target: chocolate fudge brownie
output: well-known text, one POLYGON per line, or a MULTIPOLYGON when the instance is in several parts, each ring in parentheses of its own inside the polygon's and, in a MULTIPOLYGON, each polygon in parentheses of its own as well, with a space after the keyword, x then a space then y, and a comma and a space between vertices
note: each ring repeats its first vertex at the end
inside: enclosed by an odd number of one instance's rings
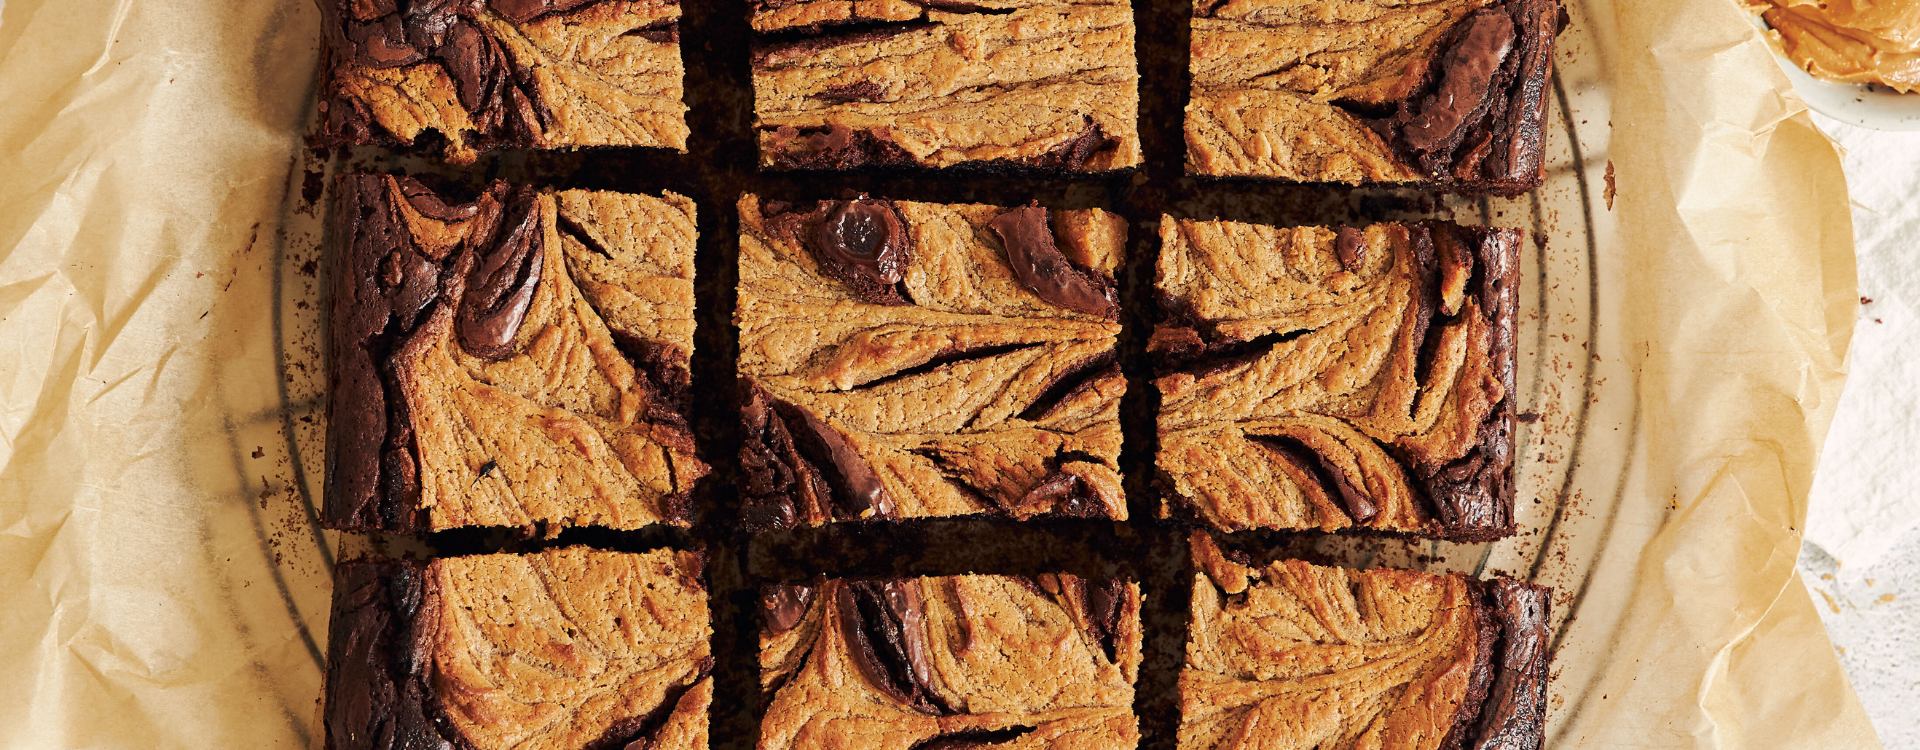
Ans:
POLYGON ((1193 541, 1195 571, 1186 662, 1179 679, 1182 720, 1177 737, 1180 750, 1250 747, 1537 750, 1543 743, 1546 696, 1550 589, 1526 583, 1388 569, 1352 570, 1285 560, 1258 567, 1227 559, 1203 532, 1196 532, 1193 541))
POLYGON ((865 166, 945 167, 966 164, 1061 172, 1105 172, 1141 164, 1137 123, 1138 98, 1132 13, 1125 0, 986 0, 977 3, 924 0, 749 0, 755 39, 752 63, 762 167, 841 170, 865 166))
POLYGON ((1161 395, 1157 483, 1167 503, 1162 511, 1226 530, 1257 528, 1399 532, 1459 541, 1483 541, 1510 535, 1514 529, 1512 466, 1515 314, 1520 231, 1433 223, 1356 228, 1288 227, 1163 218, 1158 278, 1164 318, 1149 342, 1161 395))
POLYGON ((831 580, 805 585, 773 585, 762 590, 761 683, 766 708, 758 747, 769 750, 795 748, 911 748, 950 750, 961 748, 1132 748, 1141 738, 1131 706, 1141 655, 1140 598, 1138 586, 1119 579, 1089 580, 1061 573, 1033 577, 969 576, 871 581, 831 580))
POLYGON ((352 175, 338 181, 329 240, 334 265, 330 413, 324 522, 332 528, 416 532, 467 526, 603 526, 627 530, 655 523, 687 524, 689 488, 706 473, 684 418, 692 343, 694 207, 689 199, 578 191, 555 193, 497 183, 469 200, 449 198, 408 177, 352 175))
POLYGON ((1191 100, 1187 108, 1188 172, 1193 174, 1356 184, 1417 182, 1452 191, 1512 195, 1537 187, 1542 179, 1543 129, 1555 38, 1566 19, 1557 0, 1439 0, 1411 3, 1394 0, 1330 0, 1310 3, 1270 0, 1195 2, 1191 41, 1191 100))
POLYGON ((1001 514, 1023 519, 1044 513, 1125 519, 1126 506, 1117 465, 1122 437, 1117 410, 1126 385, 1115 356, 1118 311, 1113 277, 1125 245, 1125 222, 1105 211, 934 204, 866 199, 791 204, 747 195, 739 202, 741 229, 737 310, 745 437, 740 453, 744 520, 750 529, 765 530, 843 520, 1001 514))
POLYGON ((323 13, 324 39, 318 141, 323 145, 414 145, 426 132, 438 133, 450 161, 471 164, 479 151, 501 148, 555 149, 588 146, 632 146, 686 149, 687 136, 678 32, 679 0, 317 0, 323 13))
POLYGON ((575 547, 524 555, 496 554, 419 561, 369 558, 342 564, 336 571, 325 698, 325 747, 331 750, 559 750, 617 748, 704 750, 708 745, 708 717, 712 696, 709 612, 699 553, 664 550, 643 554, 604 552, 575 547))

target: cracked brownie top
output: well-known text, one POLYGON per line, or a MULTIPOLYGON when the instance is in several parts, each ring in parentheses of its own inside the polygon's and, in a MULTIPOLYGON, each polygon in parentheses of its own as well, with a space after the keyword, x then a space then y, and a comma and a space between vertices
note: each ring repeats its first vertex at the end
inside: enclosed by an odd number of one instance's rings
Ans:
POLYGON ((1389 569, 1353 570, 1282 560, 1260 567, 1227 558, 1204 531, 1191 536, 1195 568, 1185 667, 1180 676, 1181 716, 1179 750, 1217 750, 1256 747, 1536 750, 1543 740, 1548 654, 1547 624, 1550 590, 1527 583, 1389 569))
POLYGON ((325 523, 334 528, 412 532, 468 526, 599 525, 626 530, 660 522, 686 524, 689 488, 706 473, 684 419, 692 338, 694 209, 691 201, 671 193, 657 197, 578 191, 555 193, 497 183, 465 203, 450 199, 407 177, 356 175, 341 178, 333 214, 332 372, 325 523))
POLYGON ((1342 228, 1290 227, 1163 218, 1158 287, 1165 316, 1149 343, 1160 393, 1158 472, 1166 512, 1225 530, 1256 528, 1391 531, 1477 542, 1512 534, 1513 333, 1519 232, 1439 223, 1342 228))
POLYGON ((325 711, 328 750, 576 750, 580 748, 642 747, 657 750, 705 750, 712 693, 709 613, 700 554, 662 550, 640 555, 573 547, 525 555, 494 554, 420 561, 366 559, 345 563, 337 569, 325 711))
POLYGON ((739 371, 745 384, 744 521, 755 531, 846 520, 1001 513, 1023 518, 1045 513, 1125 519, 1126 509, 1117 466, 1121 437, 1117 406, 1126 385, 1115 360, 1118 310, 1113 279, 1125 243, 1125 223, 1107 211, 931 204, 868 199, 792 204, 746 196, 739 203, 742 225, 738 285, 739 371))
POLYGON ((1195 174, 1342 183, 1425 182, 1456 191, 1517 194, 1540 184, 1545 110, 1555 37, 1565 21, 1557 0, 1337 0, 1308 4, 1270 0, 1215 0, 1195 3, 1191 41, 1192 99, 1187 109, 1188 170, 1195 174))
POLYGON ((685 149, 687 136, 678 27, 681 10, 677 0, 320 0, 325 33, 319 140, 326 145, 413 144, 428 131, 444 139, 446 156, 455 163, 471 163, 479 151, 500 148, 553 149, 586 146, 634 146, 685 149))
POLYGON ((1102 172, 1141 164, 1136 122, 1138 99, 1132 15, 1127 3, 1116 0, 993 0, 981 3, 892 0, 754 0, 751 21, 758 36, 752 58, 762 166, 783 169, 848 169, 865 166, 946 167, 965 164, 1070 172, 1102 172))
POLYGON ((1123 580, 1090 580, 1061 573, 1033 577, 971 576, 875 581, 830 580, 808 585, 773 585, 762 590, 761 688, 769 700, 759 742, 760 748, 1053 748, 1057 750, 1130 748, 1140 740, 1132 705, 1141 652, 1139 587, 1123 580))

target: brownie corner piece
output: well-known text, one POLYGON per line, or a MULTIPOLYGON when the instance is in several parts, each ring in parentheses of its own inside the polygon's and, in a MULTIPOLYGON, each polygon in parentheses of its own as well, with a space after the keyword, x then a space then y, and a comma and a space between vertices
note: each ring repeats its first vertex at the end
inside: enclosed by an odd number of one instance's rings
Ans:
POLYGON ((1132 10, 1124 0, 1014 0, 984 4, 933 2, 846 3, 839 0, 753 0, 750 21, 756 36, 751 53, 761 168, 783 170, 846 170, 862 168, 967 168, 1019 172, 1098 173, 1135 168, 1143 162, 1137 123, 1139 99, 1132 10))
POLYGON ((875 747, 881 735, 889 747, 943 748, 982 747, 1011 743, 1026 747, 1133 748, 1141 737, 1132 703, 1143 651, 1140 586, 1124 579, 1087 579, 1061 573, 1030 577, 975 575, 884 580, 826 580, 805 584, 778 584, 762 589, 759 661, 764 714, 758 744, 760 748, 875 747))
POLYGON ((741 230, 736 313, 745 434, 740 452, 744 522, 755 532, 831 522, 993 514, 1025 519, 1044 514, 1125 520, 1127 509, 1118 466, 1121 437, 1118 409, 1126 385, 1116 357, 1119 309, 1114 279, 1125 245, 1125 223, 1106 211, 918 203, 865 198, 796 204, 747 196, 740 201, 741 230))
POLYGON ((1182 713, 1177 746, 1182 750, 1213 748, 1230 736, 1249 746, 1310 746, 1321 739, 1373 732, 1382 747, 1540 748, 1544 737, 1550 642, 1550 589, 1530 583, 1392 569, 1353 570, 1282 559, 1262 566, 1224 554, 1206 532, 1195 531, 1191 547, 1195 569, 1186 659, 1178 681, 1182 713), (1297 618, 1289 613, 1300 612, 1366 613, 1365 617, 1297 618), (1282 618, 1293 625, 1283 629, 1260 624, 1282 618), (1324 665, 1304 672, 1296 664, 1324 665))
POLYGON ((1338 183, 1420 183, 1459 193, 1515 195, 1539 186, 1543 178, 1544 129, 1556 37, 1567 21, 1559 0, 1452 0, 1415 4, 1370 0, 1353 0, 1328 9, 1315 4, 1275 7, 1269 3, 1195 3, 1192 22, 1191 97, 1185 124, 1189 174, 1338 183))
POLYGON ((686 420, 693 321, 694 205, 684 197, 569 191, 557 193, 496 182, 474 196, 438 191, 413 178, 359 174, 340 177, 329 219, 328 248, 332 270, 330 392, 324 524, 331 528, 414 533, 468 526, 516 527, 598 525, 627 530, 655 523, 688 524, 691 487, 707 473, 686 420))
POLYGON ((685 151, 688 137, 678 25, 682 10, 677 0, 465 0, 461 2, 369 3, 352 0, 318 0, 324 20, 318 143, 327 146, 369 145, 408 146, 440 143, 449 161, 471 163, 481 151, 504 148, 561 149, 593 146, 659 147, 685 151))
POLYGON ((700 554, 668 550, 631 554, 569 547, 522 555, 494 554, 424 560, 369 558, 343 563, 336 570, 324 703, 325 747, 331 750, 388 750, 453 747, 486 750, 533 746, 559 748, 649 747, 702 750, 708 746, 708 717, 712 696, 709 611, 700 554))
POLYGON ((1163 218, 1158 283, 1163 312, 1148 347, 1161 397, 1156 484, 1163 498, 1162 515, 1180 516, 1226 532, 1255 528, 1398 533, 1457 541, 1489 541, 1514 533, 1514 339, 1521 232, 1434 222, 1341 229, 1163 218))

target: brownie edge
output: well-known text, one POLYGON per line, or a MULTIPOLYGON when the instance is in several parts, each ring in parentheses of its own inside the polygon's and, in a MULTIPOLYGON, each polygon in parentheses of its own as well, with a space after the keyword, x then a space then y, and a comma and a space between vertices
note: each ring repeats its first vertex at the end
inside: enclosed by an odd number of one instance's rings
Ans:
POLYGON ((423 601, 431 599, 431 579, 423 575, 425 564, 417 561, 369 558, 345 562, 336 567, 325 686, 325 747, 329 750, 439 750, 453 747, 441 737, 426 713, 428 687, 417 668, 419 647, 411 625, 423 601))

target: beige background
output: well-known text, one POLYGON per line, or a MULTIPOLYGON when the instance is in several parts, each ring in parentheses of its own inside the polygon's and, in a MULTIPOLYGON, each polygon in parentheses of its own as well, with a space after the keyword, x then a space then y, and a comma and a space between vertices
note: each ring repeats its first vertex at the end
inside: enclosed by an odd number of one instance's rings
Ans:
MULTIPOLYGON (((317 414, 313 208, 300 193, 312 160, 296 138, 309 106, 318 15, 305 0, 7 0, 0 13, 0 737, 5 747, 301 747, 311 744, 326 607, 327 539, 316 540, 301 496, 315 481, 299 446, 313 443, 317 414)), ((1493 547, 1492 569, 1535 572, 1562 589, 1560 641, 1550 747, 1875 747, 1793 567, 1814 461, 1837 398, 1856 296, 1845 188, 1834 148, 1811 126, 1761 42, 1730 0, 1576 1, 1562 56, 1560 98, 1578 145, 1540 196, 1493 208, 1544 215, 1554 233, 1533 290, 1543 301, 1577 279, 1582 291, 1522 331, 1542 334, 1529 364, 1560 385, 1574 356, 1587 388, 1572 399, 1550 393, 1529 445, 1555 454, 1524 468, 1522 490, 1566 500, 1527 515, 1538 533, 1493 547), (1590 331, 1571 356, 1543 332, 1590 331), (1610 211, 1596 199, 1610 162, 1618 195, 1610 211)))

